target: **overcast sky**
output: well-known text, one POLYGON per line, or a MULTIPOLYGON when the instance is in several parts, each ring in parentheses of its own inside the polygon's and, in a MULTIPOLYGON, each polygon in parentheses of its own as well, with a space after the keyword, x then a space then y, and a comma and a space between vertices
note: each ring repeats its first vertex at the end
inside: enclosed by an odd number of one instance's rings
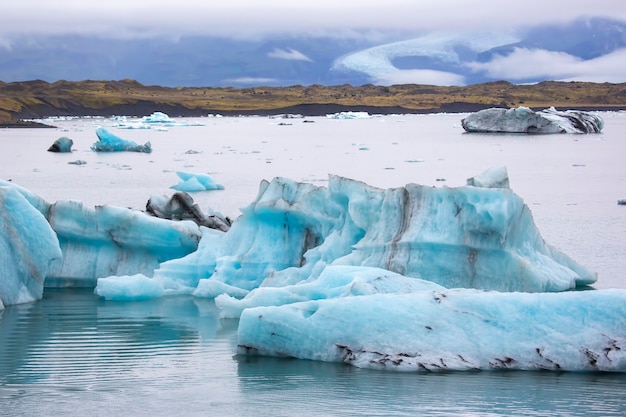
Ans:
POLYGON ((500 0, 300 0, 221 0, 108 0, 93 2, 86 0, 4 0, 0 15, 0 35, 5 41, 16 34, 33 33, 92 33, 120 37, 133 36, 207 34, 223 36, 258 37, 265 34, 294 33, 341 36, 383 33, 391 31, 471 30, 500 29, 547 22, 566 21, 589 15, 626 19, 624 0, 571 0, 567 1, 531 0, 508 2, 500 0))

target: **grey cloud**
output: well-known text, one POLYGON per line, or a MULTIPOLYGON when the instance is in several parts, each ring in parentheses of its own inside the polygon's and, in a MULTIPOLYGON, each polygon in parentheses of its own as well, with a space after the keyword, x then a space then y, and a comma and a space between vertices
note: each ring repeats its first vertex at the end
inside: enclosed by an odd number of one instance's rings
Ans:
POLYGON ((626 19, 626 10, 623 6, 623 0, 573 0, 567 3, 527 0, 514 7, 503 7, 500 0, 443 0, 433 1, 393 0, 364 2, 355 0, 332 1, 328 0, 304 1, 265 0, 262 4, 251 0, 232 0, 228 2, 209 2, 202 0, 154 1, 147 3, 142 0, 110 0, 106 2, 89 2, 73 0, 61 0, 54 2, 46 0, 19 0, 5 3, 0 18, 0 35, 39 33, 81 33, 115 37, 196 34, 236 37, 251 37, 283 33, 296 34, 301 33, 343 36, 368 31, 406 31, 415 33, 434 30, 450 30, 501 29, 557 21, 567 21, 585 15, 607 16, 626 19))

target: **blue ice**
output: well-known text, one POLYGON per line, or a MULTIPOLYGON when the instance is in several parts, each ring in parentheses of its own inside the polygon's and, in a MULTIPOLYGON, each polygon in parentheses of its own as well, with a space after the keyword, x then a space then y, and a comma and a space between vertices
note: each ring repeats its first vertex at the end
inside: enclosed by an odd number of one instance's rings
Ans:
POLYGON ((609 290, 535 294, 455 289, 440 291, 422 291, 406 294, 378 294, 302 302, 275 307, 260 307, 244 309, 240 319, 238 333, 238 350, 240 354, 281 356, 332 362, 342 362, 364 368, 404 371, 486 370, 501 369, 572 371, 626 371, 626 290, 609 290))
POLYGON ((344 265, 380 268, 408 277, 430 281, 447 288, 473 288, 504 291, 547 292, 564 291, 591 284, 597 279, 596 275, 544 241, 534 223, 531 212, 519 197, 509 189, 476 187, 436 188, 410 184, 405 187, 383 190, 346 178, 331 176, 327 188, 280 178, 262 183, 256 200, 245 209, 227 233, 204 233, 196 251, 182 258, 162 263, 154 277, 166 281, 179 292, 194 293, 203 279, 221 282, 223 288, 250 291, 259 287, 283 287, 317 279, 327 265, 344 265))
MULTIPOLYGON (((180 294, 214 298, 222 317, 239 317, 238 353, 288 356, 349 364, 354 366, 403 371, 426 371, 480 369, 525 369, 626 371, 626 290, 568 291, 595 283, 596 275, 543 240, 524 201, 508 188, 506 168, 497 167, 467 181, 473 186, 433 188, 414 184, 384 190, 347 178, 331 176, 326 187, 280 178, 261 182, 258 195, 226 232, 201 226, 189 221, 170 221, 120 207, 86 208, 74 200, 49 204, 24 189, 3 182, 3 236, 18 234, 33 249, 1 260, 4 266, 20 256, 25 266, 40 261, 39 275, 60 282, 77 274, 96 281, 95 293, 109 300, 133 300, 180 294), (48 239, 28 239, 48 234, 48 239), (27 216, 28 229, 20 216, 27 216)), ((3 279, 2 288, 27 288, 30 276, 19 271, 3 279)), ((28 299, 40 297, 39 286, 28 299)), ((9 248, 14 242, 5 239, 1 244, 9 248)))
MULTIPOLYGON (((3 181, 0 185, 0 239, 0 310, 9 305, 29 302, 40 299, 43 295, 44 281, 48 273, 49 266, 52 261, 61 258, 62 254, 57 237, 44 216, 35 205, 30 203, 36 199, 27 200, 28 193, 23 194, 19 188, 5 185, 3 181)), ((41 203, 40 207, 45 210, 45 205, 41 203)))
POLYGON ((216 182, 210 175, 202 173, 195 173, 184 171, 177 171, 176 173, 179 178, 179 183, 172 186, 170 188, 180 191, 191 192, 197 191, 218 190, 223 190, 224 186, 216 182))
POLYGON ((117 152, 126 151, 148 153, 152 152, 151 142, 147 142, 143 145, 140 145, 132 141, 123 139, 115 135, 104 128, 101 127, 96 129, 96 134, 99 140, 91 146, 91 150, 98 152, 117 152))

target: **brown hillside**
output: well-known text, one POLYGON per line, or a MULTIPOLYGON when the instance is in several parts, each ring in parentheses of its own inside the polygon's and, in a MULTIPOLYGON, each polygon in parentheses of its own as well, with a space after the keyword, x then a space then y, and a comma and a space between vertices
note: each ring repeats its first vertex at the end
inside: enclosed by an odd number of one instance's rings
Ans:
POLYGON ((157 111, 163 111, 173 116, 202 116, 210 113, 233 114, 265 114, 298 113, 306 115, 321 115, 343 110, 361 110, 379 113, 468 112, 490 107, 519 107, 544 108, 552 106, 562 109, 610 110, 626 109, 626 84, 570 82, 544 82, 532 85, 516 85, 506 82, 496 82, 459 87, 445 87, 425 85, 397 85, 388 87, 371 85, 355 86, 348 85, 330 86, 313 85, 309 86, 237 88, 206 88, 145 86, 133 80, 109 81, 86 81, 74 82, 60 81, 53 83, 36 80, 25 82, 0 83, 0 123, 9 119, 27 119, 66 115, 88 116, 134 115, 141 116, 157 111))

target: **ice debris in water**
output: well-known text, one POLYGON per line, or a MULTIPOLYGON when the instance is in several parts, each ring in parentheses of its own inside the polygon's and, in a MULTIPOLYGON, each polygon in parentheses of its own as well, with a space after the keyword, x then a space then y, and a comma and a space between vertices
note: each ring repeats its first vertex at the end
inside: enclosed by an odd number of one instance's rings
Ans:
POLYGON ((126 151, 148 153, 152 153, 151 143, 147 141, 144 145, 140 145, 132 141, 123 139, 113 134, 104 128, 101 127, 95 130, 99 140, 91 146, 91 150, 98 152, 117 152, 126 151))

